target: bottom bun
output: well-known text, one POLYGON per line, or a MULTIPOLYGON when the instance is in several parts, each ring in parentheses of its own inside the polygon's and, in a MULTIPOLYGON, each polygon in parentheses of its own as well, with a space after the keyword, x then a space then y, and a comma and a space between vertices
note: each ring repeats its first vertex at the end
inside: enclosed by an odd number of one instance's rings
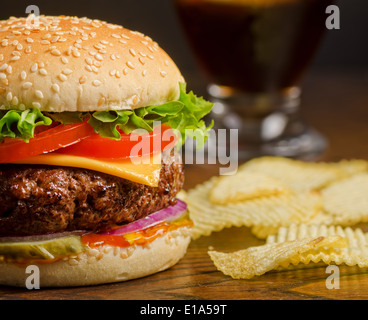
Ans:
MULTIPOLYGON (((168 269, 177 263, 185 254, 191 239, 191 229, 188 227, 181 227, 181 228, 171 231, 144 246, 133 246, 126 248, 107 246, 102 246, 97 249, 89 249, 83 253, 50 263, 29 263, 39 268, 39 280, 40 288, 45 287, 64 287, 93 285, 125 281, 150 275, 168 269)), ((25 287, 27 279, 34 272, 26 273, 27 265, 0 262, 0 284, 12 286, 25 287)))

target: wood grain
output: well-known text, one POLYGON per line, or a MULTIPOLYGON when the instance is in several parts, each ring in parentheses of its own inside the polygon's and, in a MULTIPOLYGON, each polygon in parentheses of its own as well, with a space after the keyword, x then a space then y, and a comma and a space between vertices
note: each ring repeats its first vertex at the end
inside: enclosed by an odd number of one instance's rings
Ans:
MULTIPOLYGON (((368 299, 368 270, 344 266, 340 267, 340 289, 326 289, 326 266, 278 272, 271 272, 251 280, 234 280, 216 270, 207 253, 209 246, 217 250, 232 251, 263 243, 252 235, 247 227, 226 229, 207 237, 203 237, 191 243, 187 254, 177 265, 166 271, 148 277, 127 282, 88 287, 33 290, 14 288, 0 287, 0 299, 32 299, 36 300, 63 299, 89 300, 94 299, 125 300, 168 300, 177 299, 181 300, 204 299, 208 300, 217 299, 225 300, 258 299, 368 299)), ((318 160, 334 161, 344 158, 357 158, 368 159, 368 79, 360 73, 326 72, 320 73, 312 73, 304 80, 303 113, 308 122, 326 135, 330 144, 328 149, 318 160)), ((191 165, 186 167, 186 179, 185 188, 188 189, 218 173, 218 166, 201 166, 191 165)))

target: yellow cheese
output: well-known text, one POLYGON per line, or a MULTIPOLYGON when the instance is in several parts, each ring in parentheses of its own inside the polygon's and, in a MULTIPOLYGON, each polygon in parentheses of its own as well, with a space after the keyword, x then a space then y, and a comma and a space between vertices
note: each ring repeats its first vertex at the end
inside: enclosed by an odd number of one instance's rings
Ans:
POLYGON ((112 175, 142 184, 148 185, 153 187, 157 187, 159 182, 161 166, 161 153, 159 153, 150 157, 149 161, 143 161, 139 164, 133 162, 129 160, 119 161, 108 161, 62 154, 51 153, 49 154, 40 155, 13 162, 19 164, 36 164, 58 166, 75 167, 88 169, 112 175))

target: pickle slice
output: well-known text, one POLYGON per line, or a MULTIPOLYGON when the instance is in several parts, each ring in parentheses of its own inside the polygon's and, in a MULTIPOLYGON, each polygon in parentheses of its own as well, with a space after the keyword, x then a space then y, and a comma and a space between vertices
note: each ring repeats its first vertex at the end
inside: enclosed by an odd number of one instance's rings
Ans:
POLYGON ((58 258, 57 257, 80 253, 86 249, 86 247, 81 241, 81 237, 73 235, 61 238, 45 241, 24 242, 6 243, 0 243, 0 256, 4 256, 5 258, 14 260, 37 259, 45 259, 45 260, 58 258))

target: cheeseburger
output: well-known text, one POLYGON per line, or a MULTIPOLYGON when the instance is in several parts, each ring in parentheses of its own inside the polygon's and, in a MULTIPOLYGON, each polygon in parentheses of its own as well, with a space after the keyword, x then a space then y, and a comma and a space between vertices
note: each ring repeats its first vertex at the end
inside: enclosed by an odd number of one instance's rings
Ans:
POLYGON ((206 126, 203 117, 211 111, 212 104, 186 90, 186 84, 178 68, 167 54, 150 38, 138 32, 101 21, 74 17, 29 16, 0 22, 0 285, 24 286, 29 275, 26 271, 28 265, 39 267, 40 286, 79 286, 124 281, 149 275, 169 268, 184 256, 190 241, 192 225, 185 202, 176 198, 185 181, 179 149, 184 142, 189 128, 206 137, 210 126, 206 126))

